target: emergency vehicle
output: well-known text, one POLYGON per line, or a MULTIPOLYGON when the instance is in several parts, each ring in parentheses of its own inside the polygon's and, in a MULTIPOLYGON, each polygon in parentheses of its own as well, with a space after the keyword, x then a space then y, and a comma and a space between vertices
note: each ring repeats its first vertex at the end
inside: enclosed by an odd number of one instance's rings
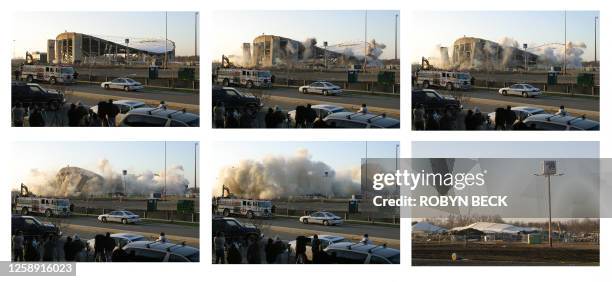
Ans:
POLYGON ((264 70, 249 69, 237 68, 219 68, 216 70, 215 81, 216 83, 221 84, 226 87, 231 85, 238 86, 242 86, 248 88, 252 88, 256 87, 261 88, 268 88, 272 87, 272 76, 270 71, 264 70))
POLYGON ((250 219, 258 217, 263 218, 267 218, 272 217, 272 202, 268 200, 244 199, 240 198, 236 198, 233 194, 229 193, 229 188, 223 185, 223 191, 222 196, 214 199, 213 204, 214 204, 213 208, 216 213, 221 212, 225 218, 226 217, 233 215, 245 216, 250 219), (228 196, 225 196, 225 191, 228 191, 228 196))
POLYGON ((416 79, 416 84, 420 85, 424 88, 436 87, 445 88, 448 90, 452 90, 459 89, 464 90, 471 89, 471 76, 469 73, 463 72, 446 71, 438 70, 422 70, 418 71, 416 79))
POLYGON ((20 79, 25 80, 30 83, 34 81, 42 81, 50 83, 48 84, 67 83, 75 83, 77 74, 74 68, 70 66, 41 65, 40 65, 22 65, 20 72, 20 79))
POLYGON ((26 186, 22 183, 21 188, 21 193, 14 198, 14 208, 23 215, 36 214, 43 214, 47 217, 58 216, 69 216, 71 213, 70 199, 49 197, 39 197, 29 192, 26 186))

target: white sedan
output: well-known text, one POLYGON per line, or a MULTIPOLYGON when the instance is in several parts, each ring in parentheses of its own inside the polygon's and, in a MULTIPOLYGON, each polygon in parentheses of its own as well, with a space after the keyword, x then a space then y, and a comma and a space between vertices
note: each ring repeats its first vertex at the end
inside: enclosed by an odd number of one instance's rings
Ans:
POLYGON ((309 215, 300 217, 299 221, 305 224, 313 223, 322 224, 326 226, 333 225, 339 225, 343 223, 343 219, 330 212, 326 212, 322 211, 320 212, 315 212, 309 215))
MULTIPOLYGON (((113 104, 119 107, 119 113, 117 116, 117 121, 116 119, 117 125, 123 119, 128 112, 134 109, 145 107, 147 107, 147 106, 144 102, 132 100, 115 100, 117 101, 113 101, 113 104)), ((98 114, 98 105, 95 105, 90 108, 94 113, 98 114)))
POLYGON ((504 95, 518 95, 522 96, 526 98, 530 97, 534 97, 542 95, 542 94, 541 90, 529 84, 514 84, 509 87, 505 87, 498 90, 499 94, 504 95))
POLYGON ((140 217, 137 215, 129 211, 125 210, 116 210, 118 211, 113 211, 109 213, 103 214, 98 216, 98 220, 104 223, 111 222, 119 222, 125 224, 132 223, 136 223, 140 222, 140 217))
MULTIPOLYGON (((128 233, 115 233, 110 235, 110 237, 114 240, 116 245, 118 248, 122 248, 126 245, 133 242, 148 240, 144 236, 136 234, 128 233)), ((89 252, 93 254, 93 253, 95 249, 95 238, 87 241, 87 248, 89 252)))
MULTIPOLYGON (((339 106, 324 104, 319 104, 315 105, 312 105, 312 109, 316 111, 317 117, 319 117, 322 119, 329 115, 329 114, 343 112, 349 112, 344 108, 339 106)), ((288 112, 289 119, 293 127, 295 124, 295 120, 296 110, 293 110, 288 112)))
POLYGON ((144 87, 142 84, 130 78, 123 78, 119 77, 121 78, 116 78, 110 81, 105 82, 101 83, 101 87, 105 89, 117 89, 127 91, 133 91, 143 89, 144 87))
POLYGON ((329 95, 334 95, 342 93, 342 88, 329 82, 323 81, 312 82, 311 84, 299 87, 299 92, 305 94, 312 93, 317 94, 321 94, 326 96, 329 95))

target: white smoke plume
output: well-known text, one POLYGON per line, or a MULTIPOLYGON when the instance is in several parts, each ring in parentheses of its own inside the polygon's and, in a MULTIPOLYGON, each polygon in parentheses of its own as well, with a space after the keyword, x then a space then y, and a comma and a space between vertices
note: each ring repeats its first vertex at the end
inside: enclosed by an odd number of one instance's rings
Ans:
MULTIPOLYGON (((563 65, 564 59, 564 48, 563 44, 552 44, 546 45, 536 48, 535 53, 540 56, 539 61, 544 64, 560 66, 563 65)), ((584 51, 587 47, 584 42, 573 42, 571 41, 567 43, 565 50, 565 58, 568 68, 578 68, 582 66, 582 64, 584 51)))
POLYGON ((332 197, 346 197, 360 192, 360 174, 359 167, 343 171, 336 171, 324 162, 314 160, 307 150, 299 148, 294 155, 289 157, 270 155, 265 157, 261 160, 242 160, 236 165, 223 168, 219 173, 217 182, 213 190, 214 195, 221 195, 222 184, 228 187, 235 196, 261 199, 271 199, 312 194, 328 195, 332 197))
MULTIPOLYGON (((84 197, 106 195, 110 193, 120 192, 124 192, 124 179, 121 170, 114 169, 108 160, 103 159, 98 162, 97 171, 93 172, 77 167, 65 167, 58 170, 60 172, 43 171, 33 168, 24 183, 32 193, 42 196, 65 197, 84 197)), ((164 172, 156 173, 149 170, 135 174, 129 172, 125 177, 125 185, 128 195, 146 195, 152 192, 158 192, 162 190, 164 186, 164 172)), ((189 185, 189 181, 185 178, 183 166, 178 165, 168 167, 166 180, 167 194, 172 195, 179 195, 184 194, 186 186, 189 185)))

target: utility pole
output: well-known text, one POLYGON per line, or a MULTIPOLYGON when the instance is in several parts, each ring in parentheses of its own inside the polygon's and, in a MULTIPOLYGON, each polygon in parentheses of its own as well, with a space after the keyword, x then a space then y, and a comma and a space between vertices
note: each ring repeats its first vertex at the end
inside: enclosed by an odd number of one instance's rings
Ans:
POLYGON ((556 161, 552 160, 542 161, 541 172, 540 174, 533 174, 536 176, 544 176, 547 181, 548 203, 548 235, 549 247, 551 248, 553 247, 552 240, 552 210, 551 187, 551 176, 561 176, 565 174, 561 173, 557 173, 556 161))
POLYGON ((194 145, 194 188, 197 188, 197 149, 198 145, 197 141, 194 145))
POLYGON ((394 51, 395 49, 395 54, 394 58, 397 62, 398 57, 397 53, 398 48, 397 44, 398 34, 398 14, 396 14, 395 17, 395 46, 394 51))
POLYGON ((193 59, 197 59, 197 55, 198 53, 197 48, 198 28, 198 21, 197 16, 198 18, 198 12, 195 12, 195 15, 194 20, 195 26, 194 31, 195 29, 194 38, 194 44, 195 48, 194 49, 194 53, 196 58, 193 59))
POLYGON ((163 197, 166 198, 167 188, 167 143, 168 142, 164 141, 164 184, 163 193, 163 197))
MULTIPOLYGON (((395 147, 395 169, 397 173, 399 170, 399 164, 398 166, 399 160, 399 144, 396 144, 395 147)), ((395 187, 398 192, 399 192, 398 184, 396 180, 396 184, 395 187)))
POLYGON ((528 55, 527 50, 528 44, 526 43, 523 44, 524 52, 524 71, 527 72, 528 68, 528 57, 527 59, 528 55))
POLYGON ((597 61, 597 26, 598 16, 595 16, 594 21, 594 52, 594 62, 596 65, 597 61))
POLYGON ((167 43, 168 39, 167 34, 167 10, 165 13, 165 44, 164 61, 164 68, 167 68, 167 63, 168 61, 167 56, 168 48, 167 43))
POLYGON ((567 11, 564 11, 564 55, 563 64, 564 74, 567 74, 567 63, 566 65, 567 47, 567 11))
POLYGON ((364 28, 365 26, 364 39, 364 62, 363 69, 362 67, 364 73, 366 72, 367 62, 368 45, 367 38, 367 10, 365 10, 365 23, 364 28))

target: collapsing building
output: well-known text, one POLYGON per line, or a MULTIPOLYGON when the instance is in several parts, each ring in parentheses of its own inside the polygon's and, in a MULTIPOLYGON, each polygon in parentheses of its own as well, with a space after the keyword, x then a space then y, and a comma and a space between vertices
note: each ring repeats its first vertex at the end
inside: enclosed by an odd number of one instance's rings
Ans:
POLYGON ((527 62, 528 67, 537 64, 539 55, 520 49, 517 42, 512 40, 507 40, 506 42, 498 43, 484 39, 472 37, 463 37, 458 39, 453 43, 452 50, 452 57, 448 55, 448 47, 440 47, 441 67, 465 70, 473 69, 482 70, 501 70, 524 69, 527 62))
POLYGON ((244 66, 251 66, 270 67, 297 64, 315 66, 333 65, 364 64, 364 53, 367 58, 368 66, 381 64, 379 58, 385 45, 376 43, 376 41, 368 42, 362 42, 344 43, 333 45, 329 45, 325 42, 320 46, 315 38, 309 38, 302 42, 292 39, 284 37, 272 35, 260 35, 254 39, 252 44, 248 43, 243 43, 242 48, 243 52, 242 57, 244 66))
POLYGON ((175 54, 175 44, 172 40, 146 39, 134 39, 114 37, 96 36, 73 32, 65 32, 58 35, 55 40, 51 39, 47 43, 48 63, 69 64, 94 63, 124 63, 128 60, 135 63, 139 62, 149 64, 164 59, 170 61, 174 60, 175 54))

